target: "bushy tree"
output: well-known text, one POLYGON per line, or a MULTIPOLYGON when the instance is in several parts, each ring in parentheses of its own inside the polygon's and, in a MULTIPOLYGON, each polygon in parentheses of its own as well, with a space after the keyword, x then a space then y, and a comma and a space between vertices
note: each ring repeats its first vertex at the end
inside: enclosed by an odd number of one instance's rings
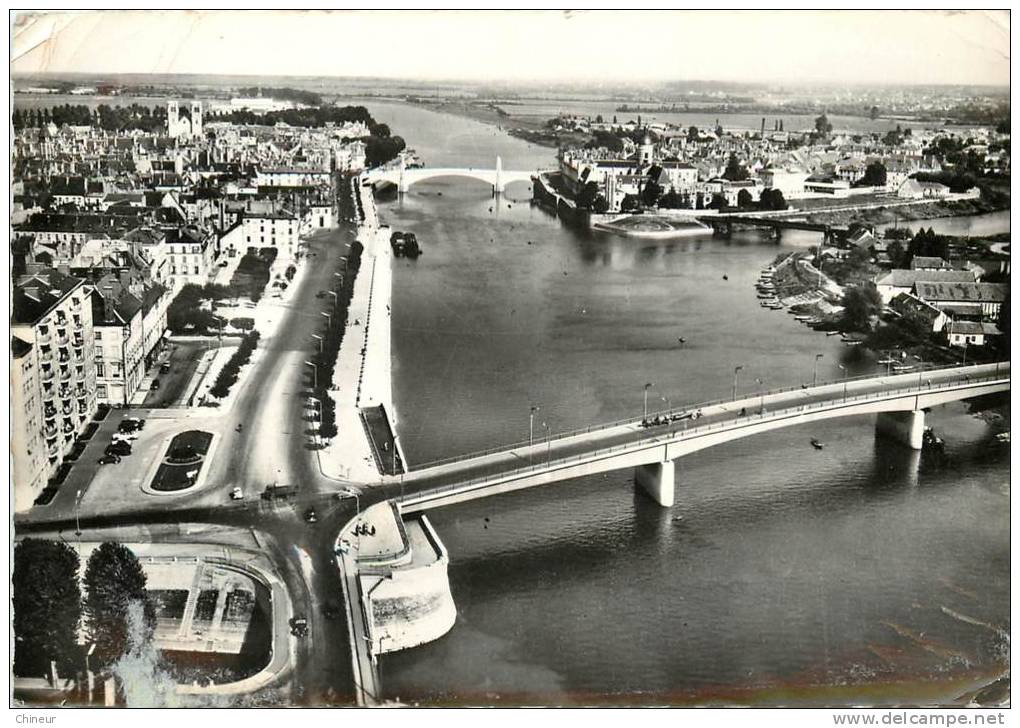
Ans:
POLYGON ((13 672, 25 676, 39 676, 47 673, 50 660, 55 660, 61 668, 72 664, 77 650, 77 637, 82 605, 78 580, 79 560, 74 550, 66 543, 25 538, 15 546, 12 580, 13 626, 15 636, 13 672))
POLYGON ((663 188, 656 182, 649 180, 645 185, 641 192, 641 199, 644 204, 649 207, 655 206, 663 192, 663 188))
POLYGON ((739 208, 745 208, 753 205, 753 197, 749 190, 745 189, 741 189, 738 193, 737 198, 737 203, 739 208))
POLYGON ((867 331, 871 329, 872 319, 880 313, 882 306, 881 297, 873 283, 848 287, 845 291, 843 298, 844 311, 843 315, 844 325, 848 330, 867 331))
POLYGON ((787 208, 787 204, 781 190, 773 188, 769 188, 762 192, 760 200, 760 205, 763 210, 783 210, 787 208))
POLYGON ((861 186, 884 186, 887 181, 887 171, 885 166, 878 160, 867 165, 864 175, 860 181, 861 186))
POLYGON ((731 153, 728 160, 726 168, 723 174, 723 178, 732 181, 742 181, 748 179, 749 175, 747 170, 735 154, 731 153))
POLYGON ((87 631, 90 639, 96 646, 94 654, 95 664, 101 667, 109 666, 123 654, 128 644, 127 610, 130 603, 137 602, 143 605, 145 620, 145 634, 138 636, 141 642, 151 640, 155 627, 155 609, 146 591, 146 576, 135 554, 124 545, 112 542, 105 542, 94 551, 88 560, 84 580, 86 592, 85 609, 87 631))
POLYGON ((827 114, 823 113, 815 119, 815 130, 819 135, 826 136, 832 132, 833 126, 828 119, 827 114))

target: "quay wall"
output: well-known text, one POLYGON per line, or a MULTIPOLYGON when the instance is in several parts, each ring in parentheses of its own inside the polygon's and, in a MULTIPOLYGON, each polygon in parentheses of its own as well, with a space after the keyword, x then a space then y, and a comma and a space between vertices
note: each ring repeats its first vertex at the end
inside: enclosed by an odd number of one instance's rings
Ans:
MULTIPOLYGON (((379 654, 408 649, 439 639, 452 629, 456 620, 456 610, 449 584, 448 571, 449 558, 445 548, 425 516, 421 515, 408 524, 409 530, 417 531, 412 562, 406 565, 393 568, 386 577, 379 577, 364 592, 368 597, 374 653, 379 654)), ((372 579, 366 575, 363 579, 372 579)))

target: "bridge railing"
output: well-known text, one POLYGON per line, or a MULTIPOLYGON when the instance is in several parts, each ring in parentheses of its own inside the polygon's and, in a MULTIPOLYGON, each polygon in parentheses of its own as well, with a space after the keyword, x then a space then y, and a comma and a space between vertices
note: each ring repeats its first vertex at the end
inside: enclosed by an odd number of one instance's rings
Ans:
POLYGON ((987 375, 957 377, 933 382, 929 380, 902 387, 877 392, 849 393, 826 400, 741 415, 731 418, 699 425, 674 424, 667 430, 648 430, 650 437, 578 454, 538 461, 484 474, 406 495, 396 499, 402 502, 417 502, 483 484, 495 484, 502 480, 551 471, 612 456, 636 452, 662 446, 718 431, 736 429, 800 414, 838 408, 863 401, 873 402, 913 395, 955 389, 980 383, 1000 381, 1008 370, 1008 362, 1004 373, 999 367, 987 375))
MULTIPOLYGON (((809 392, 843 384, 888 377, 899 377, 916 376, 925 372, 932 374, 944 371, 995 366, 997 374, 1000 369, 1009 372, 1009 362, 999 362, 992 364, 966 364, 931 366, 921 363, 918 368, 906 373, 884 375, 868 374, 821 382, 806 388, 802 385, 795 385, 759 392, 747 393, 737 399, 722 398, 694 403, 686 403, 667 409, 649 410, 648 417, 652 418, 672 413, 690 411, 758 398, 782 394, 794 391, 809 392)), ((639 425, 644 417, 629 417, 573 429, 561 431, 527 440, 503 444, 459 455, 412 464, 415 471, 461 462, 534 445, 544 445, 583 435, 629 425, 639 425)))

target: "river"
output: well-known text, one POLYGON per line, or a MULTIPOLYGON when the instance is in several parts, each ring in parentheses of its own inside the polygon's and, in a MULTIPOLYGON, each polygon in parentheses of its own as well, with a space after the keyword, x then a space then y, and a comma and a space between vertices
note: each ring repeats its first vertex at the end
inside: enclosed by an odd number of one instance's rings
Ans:
MULTIPOLYGON (((631 472, 617 472, 443 509, 429 514, 451 554, 450 580, 459 615, 454 630, 436 643, 381 658, 386 694, 420 704, 653 703, 754 702, 767 703, 897 702, 916 698, 929 685, 990 675, 1009 665, 1009 451, 993 439, 993 428, 958 404, 935 409, 928 420, 946 440, 945 458, 931 459, 876 438, 870 416, 775 432, 704 451, 679 461, 677 507, 662 510, 634 489, 631 472), (811 436, 828 443, 822 452, 809 446, 811 436)), ((704 238, 649 243, 571 229, 527 200, 525 187, 511 187, 508 199, 492 200, 487 186, 469 180, 441 179, 419 184, 405 197, 381 202, 383 221, 417 234, 425 253, 418 261, 401 261, 395 273, 393 302, 394 388, 403 445, 412 464, 527 438, 530 406, 538 406, 536 433, 640 414, 645 383, 660 408, 726 396, 740 365, 739 391, 810 382, 815 354, 821 353, 819 378, 838 378, 841 361, 857 374, 875 365, 846 360, 848 351, 838 342, 757 305, 752 281, 778 253, 817 242, 812 234, 787 234, 779 247, 748 231, 726 241, 704 238)), ((499 153, 506 169, 551 166, 551 153, 476 122, 400 104, 368 103, 373 115, 389 124, 433 166, 488 166, 499 153)), ((980 235, 1009 229, 1008 216, 933 224, 949 232, 969 223, 980 235)))

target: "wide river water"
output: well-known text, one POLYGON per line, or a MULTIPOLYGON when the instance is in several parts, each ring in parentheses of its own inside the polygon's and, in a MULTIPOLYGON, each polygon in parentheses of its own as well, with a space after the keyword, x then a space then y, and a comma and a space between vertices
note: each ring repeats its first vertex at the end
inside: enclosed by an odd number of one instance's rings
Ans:
MULTIPOLYGON (((429 514, 451 554, 449 574, 459 617, 451 633, 431 644, 381 658, 386 695, 420 703, 763 702, 911 701, 928 686, 996 674, 1009 664, 1009 454, 990 426, 959 404, 934 410, 928 420, 946 440, 946 456, 936 461, 875 437, 872 417, 864 416, 775 432, 703 451, 679 461, 677 506, 662 510, 634 488, 631 472, 621 471, 443 509, 429 514), (822 452, 810 447, 811 436, 828 443, 822 452)), ((381 201, 381 217, 397 229, 414 231, 425 248, 420 260, 398 262, 393 291, 394 388, 402 443, 412 464, 527 438, 530 406, 537 406, 536 435, 640 414, 645 383, 652 383, 650 406, 678 406, 728 395, 738 364, 740 391, 810 382, 815 354, 821 353, 819 378, 837 378, 848 351, 839 341, 758 306, 753 281, 778 252, 816 243, 813 234, 786 234, 780 247, 751 233, 650 243, 575 230, 529 201, 523 184, 498 201, 477 181, 446 178, 416 185, 404 198, 381 201)), ((367 104, 433 166, 489 166, 499 153, 507 170, 551 167, 552 150, 527 144, 477 122, 399 104, 367 104)), ((923 223, 947 231, 986 234, 1010 229, 1008 214, 923 223)), ((875 369, 871 362, 847 362, 852 375, 875 369)))

